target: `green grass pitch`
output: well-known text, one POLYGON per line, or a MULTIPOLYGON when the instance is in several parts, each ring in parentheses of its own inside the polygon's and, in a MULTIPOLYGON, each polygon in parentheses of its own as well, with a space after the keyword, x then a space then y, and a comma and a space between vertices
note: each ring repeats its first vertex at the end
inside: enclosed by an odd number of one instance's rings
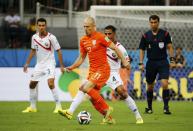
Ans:
MULTIPOLYGON (((73 120, 68 120, 58 114, 52 114, 55 104, 52 102, 38 102, 38 113, 30 113, 24 114, 20 112, 25 109, 29 102, 0 102, 0 131, 193 131, 193 102, 170 102, 170 107, 173 114, 171 115, 163 115, 163 103, 157 101, 153 103, 153 107, 154 113, 150 115, 146 114, 143 114, 146 103, 145 101, 141 101, 137 102, 137 104, 142 115, 144 120, 144 124, 140 125, 136 125, 134 116, 130 110, 126 106, 124 102, 120 101, 112 102, 108 102, 114 109, 113 115, 116 120, 116 125, 100 125, 101 119, 102 121, 102 116, 97 112, 93 108, 89 101, 85 101, 87 102, 82 103, 74 114, 73 120), (76 114, 82 110, 86 110, 90 112, 92 117, 92 122, 88 125, 79 125, 76 119, 76 114)), ((62 104, 64 109, 70 106, 70 102, 63 102, 62 104)))

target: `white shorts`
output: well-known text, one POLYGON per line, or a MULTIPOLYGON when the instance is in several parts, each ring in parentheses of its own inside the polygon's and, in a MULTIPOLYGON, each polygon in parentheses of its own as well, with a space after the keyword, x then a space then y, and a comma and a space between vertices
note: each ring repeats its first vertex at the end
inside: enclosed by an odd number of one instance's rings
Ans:
POLYGON ((118 86, 123 85, 123 82, 120 76, 120 73, 118 71, 114 72, 111 71, 110 74, 110 76, 107 82, 106 81, 106 85, 113 89, 114 91, 118 86))
POLYGON ((34 81, 39 81, 43 78, 50 79, 51 78, 55 78, 55 65, 53 64, 41 65, 43 64, 36 64, 35 69, 34 67, 34 71, 31 76, 31 80, 34 81))

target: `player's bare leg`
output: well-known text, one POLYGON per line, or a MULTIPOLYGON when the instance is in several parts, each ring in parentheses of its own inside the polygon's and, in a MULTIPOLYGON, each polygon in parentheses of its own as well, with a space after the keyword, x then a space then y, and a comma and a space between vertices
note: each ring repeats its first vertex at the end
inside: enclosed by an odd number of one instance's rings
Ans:
POLYGON ((120 96, 122 100, 124 100, 126 104, 135 115, 136 119, 136 124, 142 124, 143 122, 143 120, 139 112, 135 102, 128 94, 126 90, 125 92, 125 90, 121 84, 120 86, 118 86, 115 90, 120 96))
POLYGON ((60 102, 58 93, 56 88, 55 87, 54 82, 54 78, 50 78, 49 80, 48 78, 48 85, 51 91, 56 104, 56 105, 55 109, 53 113, 58 113, 59 110, 62 110, 61 103, 60 102))
MULTIPOLYGON (((83 91, 79 90, 76 95, 71 104, 69 109, 61 110, 59 110, 60 115, 64 116, 65 117, 70 120, 71 119, 72 119, 73 114, 76 109, 82 102, 85 96, 85 93, 83 91)), ((83 83, 82 87, 84 85, 83 83)), ((82 88, 81 86, 80 88, 82 88)))
POLYGON ((30 89, 30 106, 26 108, 26 109, 21 112, 25 113, 32 112, 37 112, 36 103, 37 99, 37 95, 36 86, 38 85, 38 81, 30 81, 29 87, 30 89))
POLYGON ((147 95, 147 102, 148 106, 149 107, 145 108, 145 113, 150 114, 154 113, 153 112, 152 107, 153 95, 154 81, 152 84, 148 84, 147 95))
POLYGON ((162 93, 163 100, 164 104, 164 108, 163 111, 164 109, 164 114, 166 114, 170 115, 171 113, 169 110, 169 103, 168 105, 169 101, 170 97, 169 99, 170 96, 169 95, 168 84, 168 80, 166 79, 162 79, 161 81, 163 90, 162 93))

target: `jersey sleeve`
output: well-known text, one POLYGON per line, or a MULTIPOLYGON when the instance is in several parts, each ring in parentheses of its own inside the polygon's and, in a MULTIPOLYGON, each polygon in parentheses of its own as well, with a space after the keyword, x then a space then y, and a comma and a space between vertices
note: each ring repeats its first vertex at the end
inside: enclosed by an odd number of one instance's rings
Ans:
POLYGON ((34 36, 34 34, 31 39, 31 49, 37 49, 35 47, 34 36))
POLYGON ((166 31, 165 33, 166 41, 167 44, 171 43, 172 45, 172 39, 169 33, 169 32, 166 31))
POLYGON ((122 46, 121 44, 117 46, 118 48, 121 52, 126 60, 129 61, 129 57, 127 51, 126 50, 123 46, 123 44, 122 46))
POLYGON ((142 35, 139 46, 139 49, 145 50, 146 48, 146 41, 145 37, 147 36, 143 35, 142 35))
POLYGON ((53 45, 54 50, 59 50, 61 48, 59 43, 57 39, 54 35, 51 35, 49 40, 50 40, 52 47, 53 45))
POLYGON ((109 47, 109 46, 112 42, 107 36, 101 35, 100 40, 102 45, 108 47, 109 47))

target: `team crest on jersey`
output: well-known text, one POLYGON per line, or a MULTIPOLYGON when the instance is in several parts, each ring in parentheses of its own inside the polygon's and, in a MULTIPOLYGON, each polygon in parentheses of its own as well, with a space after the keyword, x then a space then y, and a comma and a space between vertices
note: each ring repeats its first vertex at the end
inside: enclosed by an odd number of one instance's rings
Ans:
POLYGON ((106 35, 105 39, 108 43, 110 40, 106 35))
POLYGON ((47 43, 45 43, 45 46, 48 47, 50 45, 47 43))
POLYGON ((164 42, 159 42, 159 47, 160 49, 164 48, 164 42))
POLYGON ((96 43, 96 40, 92 40, 92 43, 95 47, 96 43))

